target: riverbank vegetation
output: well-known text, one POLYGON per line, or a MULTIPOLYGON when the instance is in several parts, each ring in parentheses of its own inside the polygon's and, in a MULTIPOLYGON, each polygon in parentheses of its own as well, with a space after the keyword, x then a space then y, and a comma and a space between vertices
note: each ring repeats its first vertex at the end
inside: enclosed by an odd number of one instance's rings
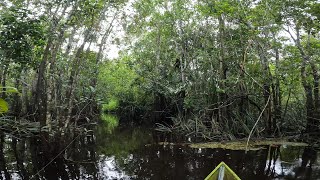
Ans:
POLYGON ((1 117, 13 117, 16 121, 31 124, 38 121, 40 129, 62 135, 82 125, 96 123, 101 119, 112 127, 119 125, 116 118, 108 118, 112 114, 119 114, 120 123, 138 123, 152 125, 161 131, 178 133, 192 137, 197 137, 209 140, 232 139, 248 137, 277 137, 303 134, 306 139, 318 137, 320 128, 319 66, 320 38, 320 3, 315 0, 278 1, 274 0, 247 1, 225 0, 212 1, 200 0, 125 1, 85 0, 28 1, 4 0, 0 5, 0 81, 2 90, 0 104, 1 117), (109 49, 116 45, 120 51, 116 58, 110 58, 113 51, 109 49), (18 93, 7 94, 10 87, 14 88, 18 93), (8 112, 3 108, 9 103, 8 112))

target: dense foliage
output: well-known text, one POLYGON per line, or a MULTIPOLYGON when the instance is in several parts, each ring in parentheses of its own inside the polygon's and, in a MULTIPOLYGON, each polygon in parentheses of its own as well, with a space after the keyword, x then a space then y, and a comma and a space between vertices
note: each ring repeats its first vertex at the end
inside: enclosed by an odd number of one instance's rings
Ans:
MULTIPOLYGON (((0 4, 0 78, 2 87, 11 86, 16 88, 21 94, 8 95, 2 92, 2 98, 9 102, 11 114, 28 121, 38 121, 41 126, 50 128, 56 123, 64 131, 77 124, 91 121, 97 116, 107 120, 111 113, 121 114, 122 119, 157 124, 160 131, 175 131, 208 139, 256 136, 277 136, 302 133, 317 137, 320 127, 320 100, 319 95, 320 3, 316 0, 266 0, 252 1, 220 0, 216 1, 202 0, 169 0, 157 1, 141 0, 137 1, 69 0, 43 1, 32 0, 24 1, 7 0, 0 4), (108 47, 115 44, 122 50, 117 59, 108 59, 108 47)), ((110 123, 117 125, 118 121, 111 117, 110 123)))

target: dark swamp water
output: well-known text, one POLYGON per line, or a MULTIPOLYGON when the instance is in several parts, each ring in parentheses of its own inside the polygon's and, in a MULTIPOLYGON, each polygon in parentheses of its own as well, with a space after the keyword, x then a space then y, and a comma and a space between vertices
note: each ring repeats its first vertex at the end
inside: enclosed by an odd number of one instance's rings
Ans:
POLYGON ((112 134, 105 127, 98 127, 95 135, 82 135, 77 138, 71 143, 46 142, 47 146, 43 146, 42 141, 38 138, 16 139, 9 135, 5 135, 0 142, 0 166, 1 174, 0 179, 103 179, 153 179, 158 180, 173 179, 177 180, 188 179, 203 179, 222 161, 226 162, 239 176, 242 180, 285 179, 320 179, 320 162, 317 158, 320 152, 307 147, 279 146, 265 146, 265 149, 246 152, 242 150, 234 150, 191 148, 183 145, 160 145, 156 142, 161 138, 145 128, 132 128, 128 127, 116 129, 112 134), (61 152, 68 145, 67 149, 61 152))

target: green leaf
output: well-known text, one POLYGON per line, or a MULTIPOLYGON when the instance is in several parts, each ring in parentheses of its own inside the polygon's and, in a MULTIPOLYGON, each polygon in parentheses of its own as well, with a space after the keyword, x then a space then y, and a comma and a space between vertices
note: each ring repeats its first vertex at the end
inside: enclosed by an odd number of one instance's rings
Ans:
POLYGON ((102 106, 102 110, 105 111, 110 110, 108 111, 114 110, 118 108, 119 104, 118 100, 114 98, 111 98, 107 104, 103 104, 102 106))
POLYGON ((19 92, 16 88, 12 87, 5 87, 6 89, 6 91, 4 92, 9 93, 19 93, 19 92))
POLYGON ((0 92, 11 93, 18 93, 19 95, 19 92, 16 88, 12 87, 1 87, 0 85, 0 92))
POLYGON ((8 105, 6 101, 0 98, 0 114, 8 112, 8 105))

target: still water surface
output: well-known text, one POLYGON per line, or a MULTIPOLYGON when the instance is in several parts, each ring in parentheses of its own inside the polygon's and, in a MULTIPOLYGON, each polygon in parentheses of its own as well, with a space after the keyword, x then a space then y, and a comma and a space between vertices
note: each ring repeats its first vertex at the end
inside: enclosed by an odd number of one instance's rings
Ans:
POLYGON ((72 143, 46 142, 45 147, 38 138, 16 139, 6 135, 4 142, 0 144, 0 166, 1 174, 0 179, 99 179, 145 179, 158 180, 173 179, 178 180, 182 179, 199 180, 203 179, 222 161, 226 162, 239 176, 242 180, 285 179, 309 179, 311 180, 320 179, 320 163, 318 159, 319 151, 306 147, 278 146, 265 146, 265 149, 250 151, 246 153, 242 150, 232 150, 191 148, 182 144, 174 144, 159 145, 158 141, 162 141, 165 136, 156 135, 150 129, 142 128, 133 128, 129 127, 116 129, 112 134, 105 127, 99 127, 94 135, 86 135, 80 136, 72 143), (58 156, 63 148, 69 145, 67 149, 58 156))

